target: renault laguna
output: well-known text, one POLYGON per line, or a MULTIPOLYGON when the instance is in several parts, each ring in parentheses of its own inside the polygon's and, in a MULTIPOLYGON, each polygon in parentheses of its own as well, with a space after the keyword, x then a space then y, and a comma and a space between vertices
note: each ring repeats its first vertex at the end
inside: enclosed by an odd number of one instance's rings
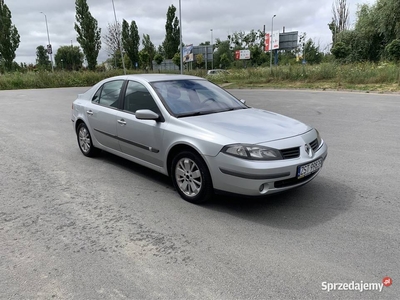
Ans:
POLYGON ((220 87, 202 78, 184 75, 143 74, 112 77, 99 82, 83 94, 78 95, 72 106, 72 121, 80 150, 86 157, 93 157, 103 150, 147 167, 170 177, 176 190, 183 199, 193 203, 201 203, 211 199, 214 193, 226 192, 244 196, 262 196, 298 187, 307 183, 314 179, 320 171, 327 156, 327 146, 316 129, 291 118, 268 111, 250 107, 220 87))

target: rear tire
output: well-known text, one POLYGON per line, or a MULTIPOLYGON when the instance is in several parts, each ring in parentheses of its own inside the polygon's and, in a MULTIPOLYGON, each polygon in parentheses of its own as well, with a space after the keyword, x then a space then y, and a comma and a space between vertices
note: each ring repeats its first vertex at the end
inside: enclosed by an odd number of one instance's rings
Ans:
POLYGON ((93 157, 99 154, 101 150, 93 146, 93 145, 90 133, 85 123, 82 123, 78 125, 77 132, 77 137, 78 145, 80 149, 83 154, 84 155, 88 157, 93 157))
POLYGON ((208 169, 202 158, 196 153, 189 151, 183 151, 174 157, 171 167, 171 172, 170 172, 174 186, 182 198, 187 201, 196 204, 204 203, 212 198, 213 194, 213 189, 211 177, 208 169))

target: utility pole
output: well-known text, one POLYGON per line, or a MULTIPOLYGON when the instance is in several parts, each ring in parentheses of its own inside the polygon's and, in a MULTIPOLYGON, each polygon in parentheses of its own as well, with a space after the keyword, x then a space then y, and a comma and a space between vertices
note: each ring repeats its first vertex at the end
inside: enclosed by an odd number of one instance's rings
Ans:
POLYGON ((213 39, 213 29, 211 29, 211 44, 212 56, 211 69, 214 69, 213 63, 214 61, 214 57, 213 53, 214 55, 213 42, 214 42, 213 39))
MULTIPOLYGON (((122 49, 122 33, 120 33, 119 40, 119 47, 121 55, 122 62, 124 73, 125 76, 126 74, 126 70, 125 66, 124 57, 122 49)), ((119 28, 117 18, 115 9, 114 0, 112 0, 113 10, 114 11, 115 23, 117 30, 121 29, 119 28)))
POLYGON ((182 28, 181 11, 181 0, 179 0, 179 14, 180 32, 180 74, 183 74, 183 53, 182 32, 182 28))
POLYGON ((273 15, 272 20, 271 32, 270 39, 270 70, 272 75, 272 62, 273 48, 272 50, 273 42, 273 25, 274 19, 276 16, 277 15, 273 15))
POLYGON ((50 55, 51 61, 52 72, 54 72, 53 59, 52 52, 53 52, 50 40, 49 32, 48 28, 47 17, 45 13, 41 12, 45 17, 46 28, 47 32, 48 41, 47 50, 50 55))

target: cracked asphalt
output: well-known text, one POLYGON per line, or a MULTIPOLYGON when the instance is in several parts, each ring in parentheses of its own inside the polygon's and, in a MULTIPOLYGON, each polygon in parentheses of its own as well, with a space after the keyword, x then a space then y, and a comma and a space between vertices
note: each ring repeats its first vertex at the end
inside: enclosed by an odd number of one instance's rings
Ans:
POLYGON ((167 177, 105 152, 95 159, 86 158, 80 153, 70 119, 71 103, 84 88, 58 89, 0 91, 0 299, 398 299, 400 283, 400 203, 400 96, 362 93, 270 90, 231 90, 239 99, 246 99, 249 105, 288 115, 316 127, 329 146, 328 158, 319 176, 311 183, 298 189, 263 199, 246 199, 218 196, 209 204, 198 206, 182 201, 167 177), (385 275, 394 279, 391 287, 383 287, 383 291, 322 291, 322 282, 339 283, 381 283, 385 275))

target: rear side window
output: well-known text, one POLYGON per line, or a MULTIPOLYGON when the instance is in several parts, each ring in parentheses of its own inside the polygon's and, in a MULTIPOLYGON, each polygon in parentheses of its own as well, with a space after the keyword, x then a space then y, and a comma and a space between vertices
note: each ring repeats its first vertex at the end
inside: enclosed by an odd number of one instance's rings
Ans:
POLYGON ((103 106, 112 107, 117 108, 119 103, 119 99, 121 91, 122 85, 123 87, 124 81, 122 80, 115 80, 117 81, 113 81, 105 83, 95 94, 92 99, 92 102, 103 106))

